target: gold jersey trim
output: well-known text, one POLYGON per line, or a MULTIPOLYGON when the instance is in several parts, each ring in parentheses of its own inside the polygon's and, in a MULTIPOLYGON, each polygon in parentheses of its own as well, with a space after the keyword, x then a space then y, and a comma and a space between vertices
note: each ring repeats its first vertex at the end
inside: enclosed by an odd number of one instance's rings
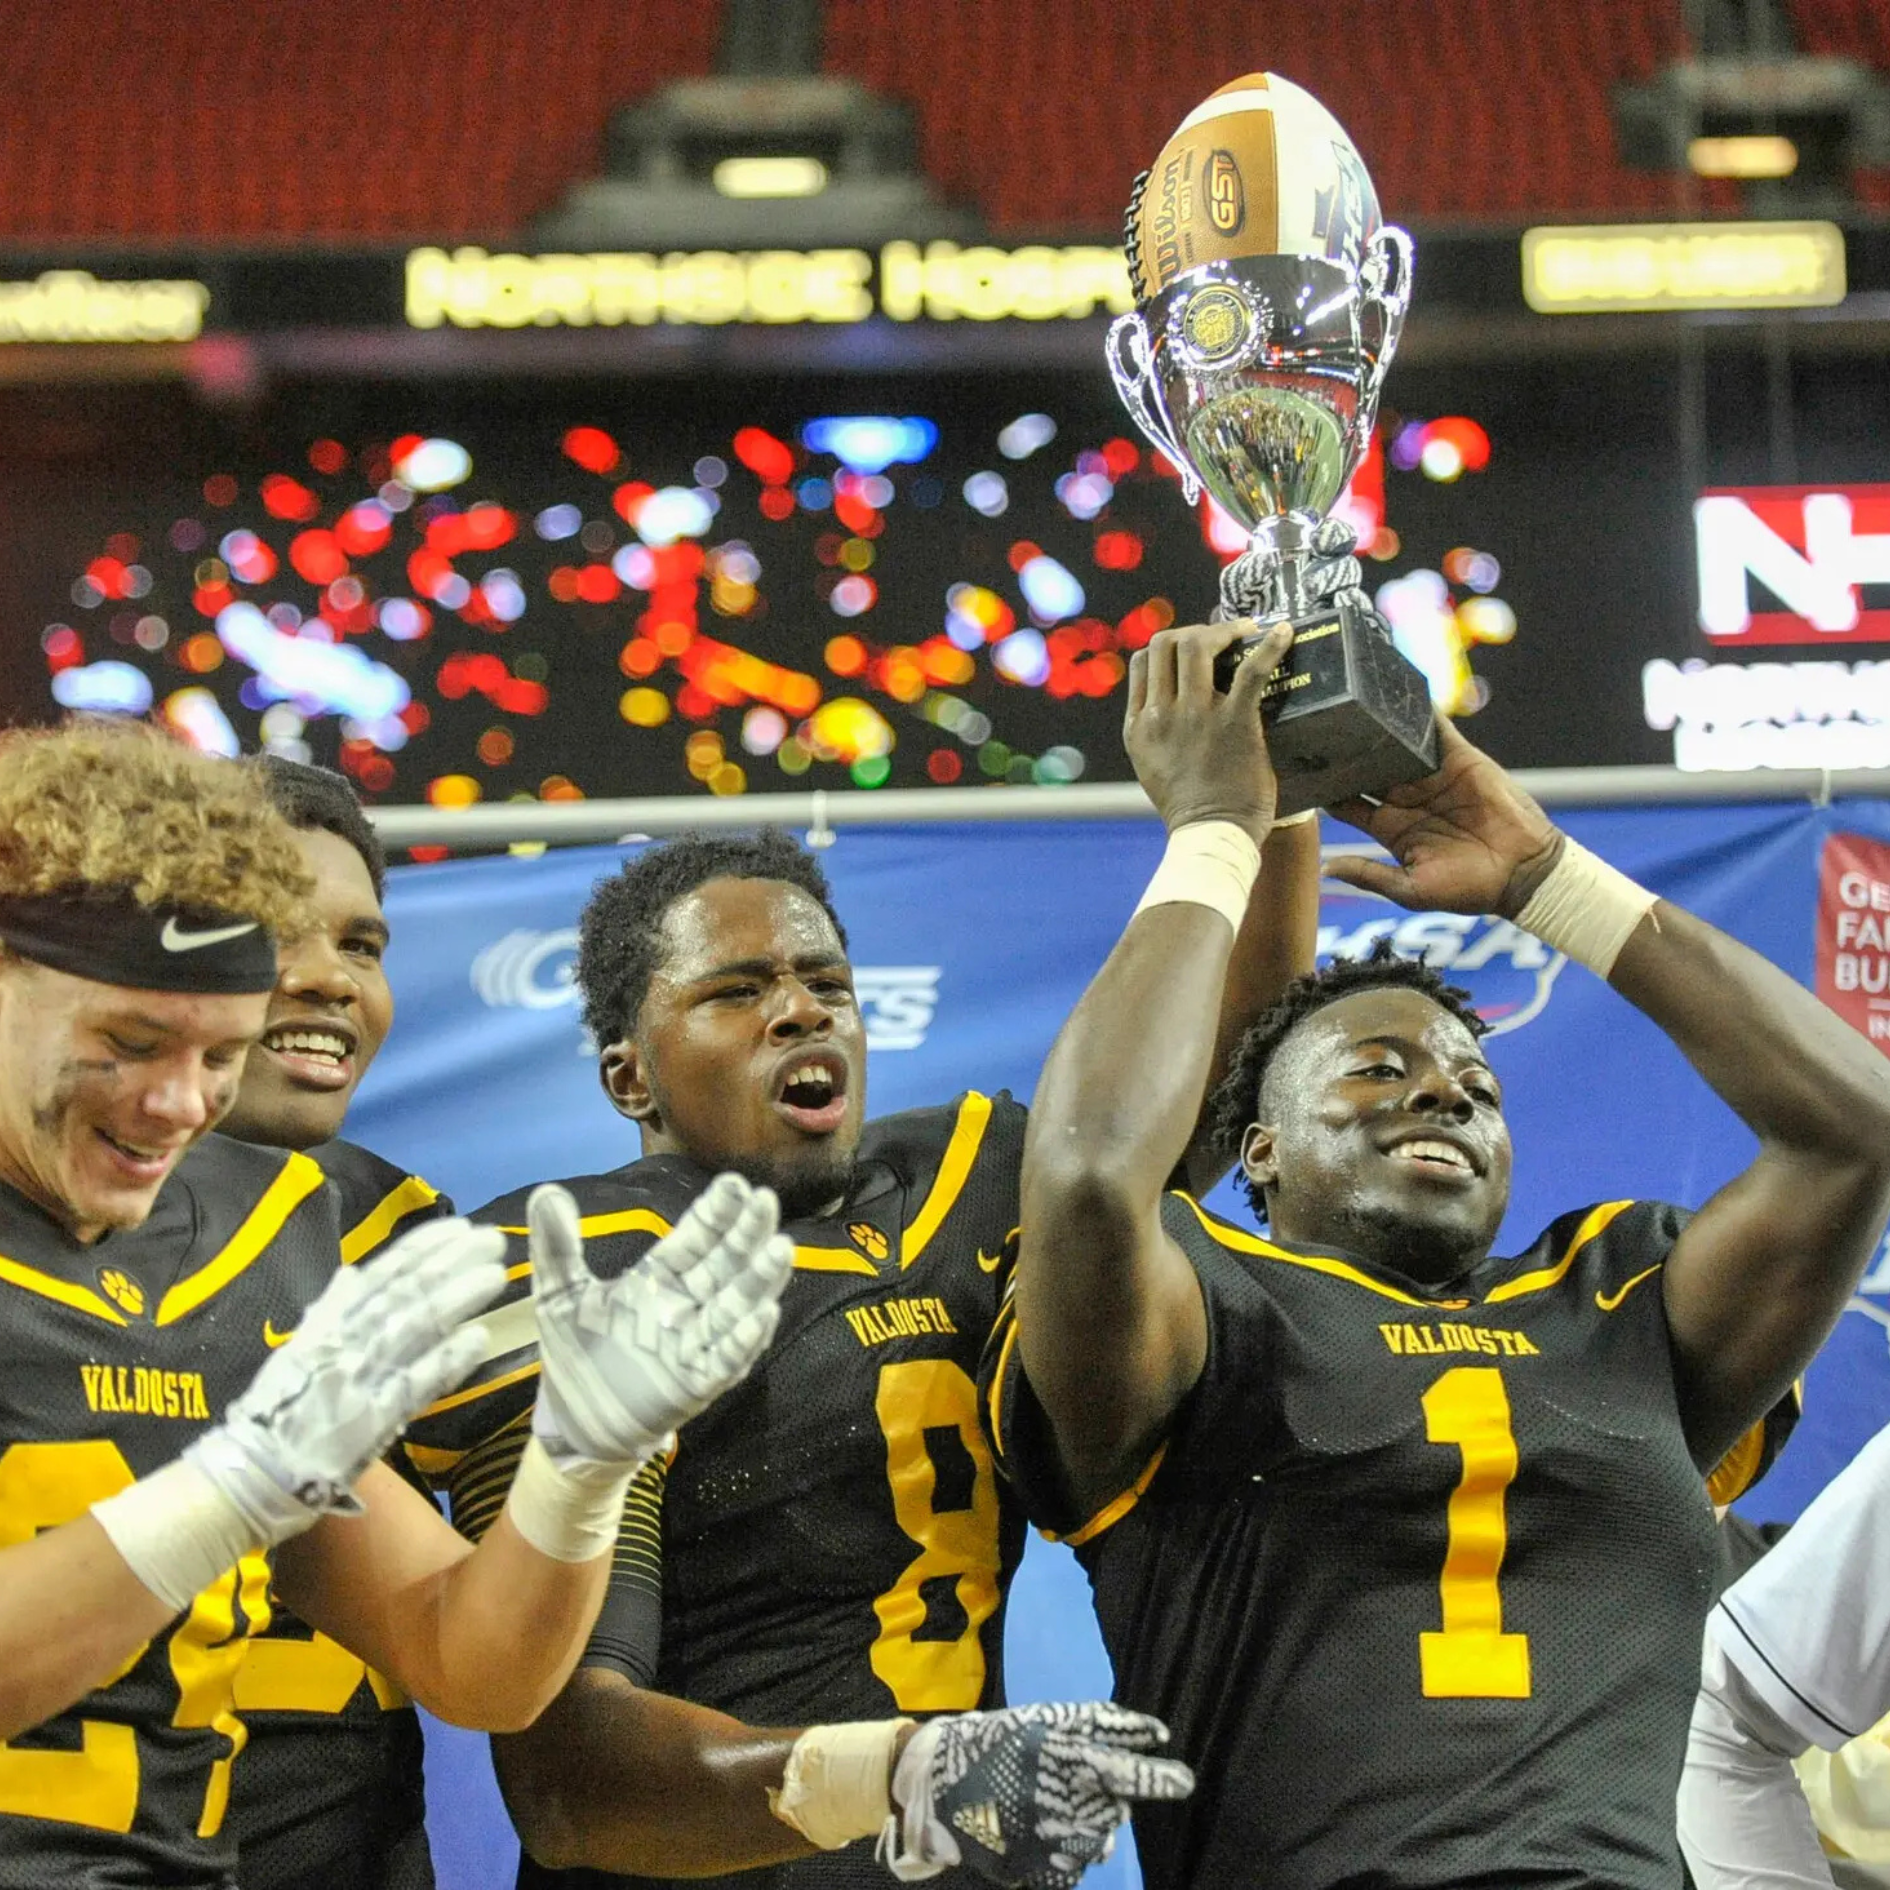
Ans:
POLYGON ((1355 1266, 1332 1257, 1296 1254, 1210 1215, 1187 1191, 1177 1189, 1173 1191, 1196 1215, 1206 1232, 1220 1243, 1238 1250, 1340 1278, 1403 1304, 1436 1311, 1437 1302, 1425 1300, 1380 1281, 1355 1266))
POLYGON ((999 1323, 1008 1322, 1008 1328, 1002 1341, 989 1388, 988 1403, 992 1441, 997 1456, 1001 1458, 1006 1454, 1002 1431, 1003 1415, 1003 1386, 1020 1330, 1014 1302, 1007 1298, 999 1312, 999 1323))
MULTIPOLYGON (((1447 1302, 1420 1298, 1377 1279, 1352 1264, 1327 1256, 1297 1254, 1210 1215, 1186 1190, 1171 1190, 1193 1211, 1208 1234, 1227 1247, 1341 1278, 1400 1303, 1434 1311, 1447 1302)), ((1539 1269, 1493 1286, 1480 1303, 1496 1304, 1553 1287, 1565 1277, 1580 1251, 1635 1202, 1622 1200, 1598 1205, 1585 1216, 1560 1260, 1551 1267, 1539 1269)))
POLYGON ((283 1168, 227 1244, 200 1269, 174 1284, 161 1300, 153 1321, 159 1327, 176 1322, 221 1291, 256 1261, 278 1235, 293 1211, 325 1183, 325 1176, 316 1162, 298 1152, 289 1152, 283 1168))
MULTIPOLYGON (((438 1400, 421 1413, 421 1417, 428 1417, 461 1407, 540 1373, 540 1363, 535 1359, 529 1363, 497 1377, 448 1395, 438 1400)), ((408 1449, 412 1451, 416 1448, 409 1443, 408 1449)))
POLYGON ((0 1281, 36 1294, 121 1327, 127 1327, 130 1323, 124 1315, 100 1295, 88 1288, 59 1278, 0 1255, 0 1281))
POLYGON ((1134 1483, 1101 1509, 1075 1531, 1060 1537, 1044 1531, 1047 1539, 1064 1543, 1072 1548, 1083 1546, 1116 1524, 1134 1508, 1151 1484, 1165 1459, 1168 1445, 1165 1441, 1156 1451, 1134 1483))
POLYGON ((341 1264, 352 1265, 371 1254, 389 1239, 402 1220, 437 1203, 439 1192, 419 1177, 410 1175, 391 1191, 360 1221, 343 1235, 341 1245, 341 1264))
POLYGON ((910 1269, 934 1236, 962 1192, 978 1154, 992 1114, 992 1099, 974 1090, 965 1096, 951 1137, 932 1186, 918 1214, 906 1228, 902 1238, 900 1269, 910 1269))
POLYGON ((1523 1275, 1492 1288, 1485 1296, 1483 1303, 1491 1305, 1555 1286, 1566 1275, 1581 1249, 1600 1234, 1617 1217, 1634 1204, 1632 1200, 1621 1200, 1598 1205, 1585 1216, 1560 1261, 1553 1266, 1523 1275))

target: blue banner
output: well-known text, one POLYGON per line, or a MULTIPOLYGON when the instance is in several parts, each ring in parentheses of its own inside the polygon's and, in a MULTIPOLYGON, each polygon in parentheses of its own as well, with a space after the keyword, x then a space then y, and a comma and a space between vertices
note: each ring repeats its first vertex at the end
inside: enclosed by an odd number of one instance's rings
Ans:
MULTIPOLYGON (((467 1207, 531 1181, 610 1168, 636 1156, 636 1136, 602 1096, 571 983, 577 917, 590 886, 624 859, 625 849, 598 848, 396 870, 388 892, 398 1023, 350 1118, 349 1135, 425 1175, 467 1207)), ((871 1047, 869 1101, 874 1114, 940 1101, 967 1087, 1028 1094, 1055 1033, 1124 925, 1161 851, 1154 822, 844 829, 823 858, 849 935, 871 1047)), ((1491 1060, 1503 1081, 1517 1155, 1505 1246, 1521 1247, 1556 1213, 1580 1202, 1640 1195, 1696 1205, 1751 1160, 1755 1142, 1656 1029, 1596 979, 1504 921, 1410 912, 1331 883, 1321 904, 1321 953, 1357 953, 1385 934, 1404 952, 1424 951, 1492 1019, 1491 1060)), ((1890 806, 1875 802, 1574 812, 1561 825, 1650 888, 1730 932, 1809 985, 1813 981, 1821 852, 1832 834, 1890 842, 1890 806)), ((1881 1257, 1808 1377, 1806 1417, 1779 1466, 1742 1508, 1760 1519, 1789 1519, 1890 1415, 1890 1252, 1881 1257)), ((1106 1693, 1110 1676, 1091 1625, 1085 1583, 1068 1554, 1035 1543, 1013 1595, 1006 1668, 1014 1698, 1106 1693)), ((442 1890, 509 1890, 515 1850, 484 1769, 483 1741, 440 1737, 429 1751, 433 1821, 442 1890)), ((1091 1878, 1119 1890, 1138 1881, 1127 1857, 1091 1878)), ((1238 1219, 1245 1213, 1226 1189, 1213 1205, 1238 1219)))

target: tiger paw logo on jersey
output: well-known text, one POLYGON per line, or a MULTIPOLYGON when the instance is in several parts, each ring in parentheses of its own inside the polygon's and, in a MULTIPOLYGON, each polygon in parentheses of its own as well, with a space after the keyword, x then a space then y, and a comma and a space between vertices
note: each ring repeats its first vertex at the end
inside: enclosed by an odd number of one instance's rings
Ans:
POLYGON ((885 1233, 863 1220, 848 1224, 847 1233, 859 1248, 876 1262, 883 1262, 889 1255, 889 1243, 885 1233))
POLYGON ((113 1267, 100 1267, 97 1278, 101 1292, 124 1312, 134 1317, 142 1316, 146 1303, 144 1291, 140 1284, 121 1270, 113 1267))

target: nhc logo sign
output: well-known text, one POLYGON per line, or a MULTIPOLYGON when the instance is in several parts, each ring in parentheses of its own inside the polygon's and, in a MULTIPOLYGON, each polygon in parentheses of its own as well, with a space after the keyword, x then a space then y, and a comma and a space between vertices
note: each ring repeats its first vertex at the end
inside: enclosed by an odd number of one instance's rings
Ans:
POLYGON ((1710 490, 1694 504, 1701 626, 1714 640, 1748 646, 1890 641, 1890 608, 1866 608, 1859 595, 1862 587, 1890 585, 1890 484, 1831 488, 1792 487, 1710 490), (1784 609, 1753 608, 1753 581, 1784 609))
MULTIPOLYGON (((473 960, 469 978, 475 994, 489 1007, 547 1010, 576 1005, 580 998, 574 979, 579 934, 574 927, 554 930, 514 930, 481 950, 473 960)), ((860 966, 854 972, 856 993, 871 1050, 888 1051, 916 1049, 924 1042, 937 1010, 940 966, 875 967, 860 966)))

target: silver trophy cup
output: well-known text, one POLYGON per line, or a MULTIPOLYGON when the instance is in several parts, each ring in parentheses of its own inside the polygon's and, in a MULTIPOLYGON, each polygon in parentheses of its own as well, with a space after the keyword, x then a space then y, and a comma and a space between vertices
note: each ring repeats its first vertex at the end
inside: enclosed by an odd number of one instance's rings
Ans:
MULTIPOLYGON (((1208 262, 1181 274, 1109 330, 1107 358, 1118 392, 1144 434, 1176 465, 1191 504, 1203 486, 1250 535, 1248 549, 1223 571, 1217 618, 1290 619, 1296 641, 1267 688, 1264 705, 1283 814, 1377 792, 1435 768, 1435 735, 1429 691, 1422 674, 1395 649, 1382 622, 1353 596, 1311 609, 1303 580, 1313 534, 1368 448, 1383 382, 1409 305, 1413 246, 1403 230, 1379 226, 1363 244, 1357 264, 1280 253, 1208 262)), ((1254 640, 1246 639, 1226 653, 1223 683, 1254 640)))

